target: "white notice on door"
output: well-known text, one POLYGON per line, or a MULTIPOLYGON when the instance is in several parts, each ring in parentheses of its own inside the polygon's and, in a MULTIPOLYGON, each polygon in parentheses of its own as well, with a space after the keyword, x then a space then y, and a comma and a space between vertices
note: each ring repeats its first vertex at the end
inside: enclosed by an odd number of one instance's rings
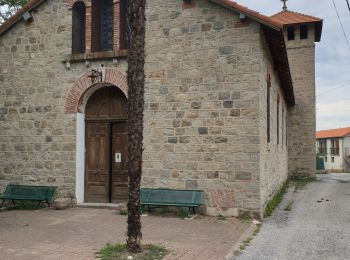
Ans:
POLYGON ((116 163, 120 163, 121 161, 121 153, 115 153, 115 161, 116 163))

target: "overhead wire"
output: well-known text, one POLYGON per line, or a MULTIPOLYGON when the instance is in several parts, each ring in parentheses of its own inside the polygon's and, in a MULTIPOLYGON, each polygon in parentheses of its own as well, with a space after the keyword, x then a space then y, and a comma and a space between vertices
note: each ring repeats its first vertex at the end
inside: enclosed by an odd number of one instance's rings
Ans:
POLYGON ((348 82, 346 82, 338 86, 328 90, 324 91, 317 95, 315 96, 318 97, 321 95, 326 94, 335 90, 341 88, 345 87, 350 86, 350 81, 348 82))
POLYGON ((348 38, 346 33, 342 22, 338 11, 334 0, 332 0, 334 8, 336 12, 339 22, 341 26, 341 28, 343 32, 345 39, 349 49, 350 51, 350 46, 348 38))
POLYGON ((350 7, 349 0, 346 0, 347 5, 350 12, 350 7))

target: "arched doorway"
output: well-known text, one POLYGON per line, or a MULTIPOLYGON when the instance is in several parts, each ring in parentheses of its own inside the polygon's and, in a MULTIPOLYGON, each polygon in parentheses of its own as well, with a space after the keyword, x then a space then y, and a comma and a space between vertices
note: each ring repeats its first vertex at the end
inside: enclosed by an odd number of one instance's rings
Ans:
POLYGON ((85 149, 86 153, 85 160, 85 184, 84 201, 87 202, 110 203, 108 202, 116 203, 127 200, 128 194, 127 146, 127 100, 123 92, 114 86, 108 86, 96 90, 90 97, 87 102, 85 110, 85 149))

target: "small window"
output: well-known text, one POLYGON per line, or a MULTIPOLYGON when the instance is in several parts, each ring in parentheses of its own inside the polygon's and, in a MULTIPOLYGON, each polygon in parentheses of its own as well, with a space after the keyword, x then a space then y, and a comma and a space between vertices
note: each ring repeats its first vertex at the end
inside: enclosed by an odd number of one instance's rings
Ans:
POLYGON ((282 124, 281 129, 282 127, 281 131, 282 133, 281 132, 282 139, 281 137, 282 141, 281 139, 282 143, 282 146, 284 146, 284 123, 285 125, 284 120, 285 122, 284 115, 284 107, 282 104, 282 124))
POLYGON ((80 1, 78 1, 73 5, 72 20, 72 52, 73 54, 84 53, 85 51, 85 24, 86 8, 84 2, 80 1))
POLYGON ((105 51, 109 51, 113 50, 113 30, 114 32, 113 23, 113 0, 106 0, 102 1, 96 0, 92 0, 92 16, 91 31, 92 51, 94 52, 105 51))
POLYGON ((295 28, 291 26, 292 27, 288 27, 288 40, 294 40, 295 38, 295 28))
POLYGON ((331 162, 334 163, 334 157, 331 157, 331 162))
POLYGON ((126 24, 127 10, 127 0, 121 0, 120 3, 120 49, 127 49, 127 28, 126 24))
POLYGON ((301 25, 300 28, 300 39, 307 39, 308 37, 308 25, 301 25))
POLYGON ((277 99, 277 144, 279 144, 279 134, 280 130, 279 132, 280 126, 280 98, 278 94, 277 99))
POLYGON ((267 119, 266 117, 267 123, 267 143, 270 143, 271 136, 270 133, 270 93, 271 83, 271 79, 270 74, 268 74, 267 79, 267 110, 267 119))

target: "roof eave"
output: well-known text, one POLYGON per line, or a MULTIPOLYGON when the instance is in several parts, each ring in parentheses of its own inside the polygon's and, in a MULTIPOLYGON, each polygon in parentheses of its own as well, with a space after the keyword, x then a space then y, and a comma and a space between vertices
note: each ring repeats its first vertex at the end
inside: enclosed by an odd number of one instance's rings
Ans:
POLYGON ((273 64, 277 71, 281 82, 281 86, 283 90, 285 97, 286 103, 290 106, 295 106, 295 100, 293 83, 290 69, 289 62, 283 30, 275 31, 265 27, 263 29, 267 42, 268 43, 273 60, 273 64), (275 54, 277 50, 278 54, 275 54))
POLYGON ((239 6, 238 4, 230 0, 209 0, 211 1, 226 8, 234 11, 243 14, 249 18, 258 22, 259 23, 269 27, 276 30, 280 30, 282 28, 281 24, 275 22, 269 17, 253 11, 247 8, 243 9, 240 9, 235 6, 239 6))

